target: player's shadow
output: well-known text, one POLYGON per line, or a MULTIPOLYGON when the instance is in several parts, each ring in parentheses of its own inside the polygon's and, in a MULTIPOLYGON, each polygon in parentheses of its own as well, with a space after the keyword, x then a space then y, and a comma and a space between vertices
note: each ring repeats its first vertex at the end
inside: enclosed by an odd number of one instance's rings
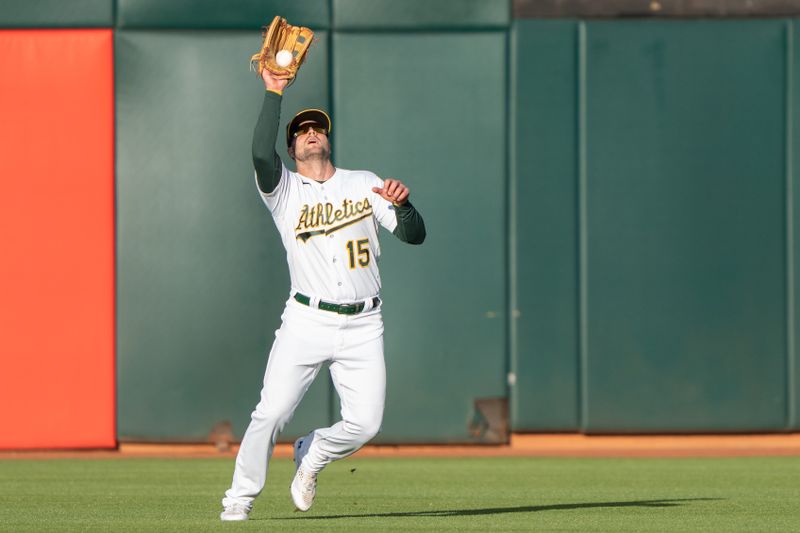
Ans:
POLYGON ((686 498, 682 499, 665 499, 607 502, 570 503, 532 506, 502 507, 473 509, 432 510, 420 511, 377 513, 351 514, 321 515, 287 517, 288 519, 301 520, 315 520, 349 518, 377 518, 400 517, 443 517, 489 515, 494 514, 519 513, 600 508, 636 507, 657 508, 682 506, 690 502, 719 500, 722 498, 686 498))

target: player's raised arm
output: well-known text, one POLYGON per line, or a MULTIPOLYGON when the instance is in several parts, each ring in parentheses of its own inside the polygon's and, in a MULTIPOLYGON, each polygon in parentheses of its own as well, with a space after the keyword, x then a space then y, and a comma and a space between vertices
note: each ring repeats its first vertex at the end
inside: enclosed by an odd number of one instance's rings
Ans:
POLYGON ((253 160, 259 189, 265 193, 270 193, 276 188, 281 176, 281 161, 275 149, 280 116, 280 109, 283 91, 287 85, 289 80, 276 78, 267 69, 263 69, 261 75, 266 89, 261 111, 254 132, 252 150, 253 160))
POLYGON ((383 188, 373 187, 374 192, 393 204, 397 222, 397 226, 392 233, 404 242, 411 244, 422 244, 426 236, 426 231, 423 219, 420 214, 413 205, 409 202, 409 189, 401 181, 393 179, 386 179, 383 184, 383 188))

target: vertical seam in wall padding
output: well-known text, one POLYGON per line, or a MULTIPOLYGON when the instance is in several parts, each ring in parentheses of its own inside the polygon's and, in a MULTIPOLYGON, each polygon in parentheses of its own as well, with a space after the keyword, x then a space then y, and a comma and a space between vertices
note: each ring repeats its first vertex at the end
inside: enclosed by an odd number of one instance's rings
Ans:
MULTIPOLYGON (((333 0, 329 0, 328 45, 328 101, 328 111, 331 117, 336 120, 334 105, 334 96, 336 79, 336 71, 334 67, 334 29, 333 0)), ((327 381, 328 389, 328 421, 330 425, 334 424, 338 418, 336 414, 335 405, 337 401, 337 395, 332 380, 329 376, 327 381)), ((338 143, 335 138, 338 134, 338 128, 334 126, 333 135, 333 147, 334 165, 336 161, 336 154, 338 143)))
MULTIPOLYGON (((118 303, 119 299, 118 292, 118 264, 119 249, 118 242, 118 196, 117 163, 117 133, 118 129, 117 100, 117 88, 118 84, 116 64, 117 34, 116 25, 111 30, 112 89, 113 115, 112 138, 112 156, 113 166, 112 170, 113 188, 112 208, 113 214, 113 287, 112 291, 113 305, 112 319, 113 343, 113 378, 114 382, 113 391, 113 407, 114 411, 113 422, 113 429, 115 448, 119 448, 119 428, 118 355, 119 351, 118 332, 118 303)), ((113 9, 116 18, 116 2, 114 2, 113 9)))
POLYGON ((579 327, 579 404, 580 408, 579 419, 579 426, 584 433, 588 427, 588 309, 588 285, 587 254, 588 250, 587 221, 587 142, 586 121, 587 104, 586 100, 587 72, 586 25, 585 21, 579 21, 577 34, 578 46, 578 119, 578 210, 579 252, 579 315, 578 319, 579 327))
POLYGON ((516 196, 517 192, 516 139, 516 89, 517 77, 516 34, 512 24, 506 32, 506 78, 507 82, 506 115, 506 160, 508 213, 507 218, 508 237, 507 242, 508 252, 507 319, 508 351, 506 388, 510 406, 509 416, 513 427, 518 412, 516 379, 518 371, 518 318, 519 314, 517 296, 518 287, 517 256, 517 207, 516 196))
POLYGON ((786 365, 787 407, 787 417, 786 430, 794 428, 796 423, 795 392, 796 349, 795 328, 795 280, 794 271, 795 265, 794 254, 795 250, 794 241, 794 219, 793 204, 794 200, 793 173, 793 129, 794 111, 793 107, 794 73, 793 63, 794 59, 793 48, 794 44, 793 21, 788 19, 785 24, 786 31, 785 102, 785 146, 786 218, 786 327, 787 361, 786 365))

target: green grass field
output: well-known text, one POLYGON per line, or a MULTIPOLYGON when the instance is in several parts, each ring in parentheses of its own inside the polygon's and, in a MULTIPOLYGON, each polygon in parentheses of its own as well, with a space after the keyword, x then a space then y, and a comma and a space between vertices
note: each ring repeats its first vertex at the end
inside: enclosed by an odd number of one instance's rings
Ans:
POLYGON ((221 523, 218 519, 219 501, 232 476, 233 459, 100 459, 0 460, 0 531, 247 531, 599 531, 603 532, 746 531, 800 531, 800 458, 638 459, 556 459, 522 458, 425 459, 352 458, 332 465, 320 476, 316 503, 308 513, 294 512, 287 489, 294 471, 290 460, 274 460, 266 489, 257 501, 249 523, 221 523))

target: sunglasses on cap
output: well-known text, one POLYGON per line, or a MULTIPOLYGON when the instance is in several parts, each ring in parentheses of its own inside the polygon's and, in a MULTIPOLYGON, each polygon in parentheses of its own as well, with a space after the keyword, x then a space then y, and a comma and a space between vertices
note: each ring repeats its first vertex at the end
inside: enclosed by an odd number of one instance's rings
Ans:
POLYGON ((322 126, 318 124, 307 124, 309 125, 304 125, 300 127, 293 133, 293 137, 295 138, 301 135, 306 133, 310 130, 312 130, 318 134, 326 135, 328 134, 328 130, 322 126))

